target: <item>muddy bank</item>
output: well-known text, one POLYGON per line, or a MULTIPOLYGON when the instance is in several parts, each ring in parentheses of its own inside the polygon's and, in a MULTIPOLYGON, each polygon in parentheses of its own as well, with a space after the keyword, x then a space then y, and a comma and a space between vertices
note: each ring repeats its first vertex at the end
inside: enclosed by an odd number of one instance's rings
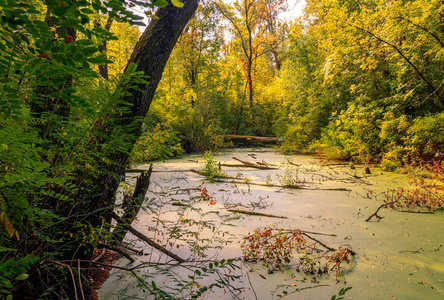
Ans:
MULTIPOLYGON (((337 236, 322 236, 322 241, 332 247, 350 247, 357 254, 350 264, 345 267, 338 281, 334 274, 314 277, 296 272, 293 260, 288 271, 269 274, 261 263, 246 263, 235 261, 238 267, 230 271, 239 276, 232 284, 240 293, 238 297, 248 299, 276 299, 286 291, 289 299, 329 299, 343 287, 352 287, 344 299, 442 299, 444 274, 444 217, 441 211, 432 215, 402 213, 384 209, 379 214, 385 217, 380 221, 364 222, 381 203, 381 193, 389 189, 407 185, 406 175, 387 173, 373 167, 369 176, 362 167, 358 166, 353 170, 347 165, 321 166, 315 158, 306 156, 284 156, 270 149, 231 151, 214 157, 221 162, 222 169, 231 179, 210 183, 202 176, 189 170, 201 168, 203 161, 202 155, 194 155, 155 164, 148 196, 133 226, 138 230, 159 240, 180 256, 192 260, 200 259, 205 251, 207 259, 238 258, 242 256, 241 245, 244 236, 258 228, 273 224, 278 227, 315 231, 337 236), (234 157, 249 162, 265 162, 273 168, 263 169, 240 167, 234 157), (166 224, 180 224, 180 228, 185 235, 172 239, 172 227, 166 224), (194 219, 214 224, 207 228, 197 228, 189 220, 194 219), (303 189, 281 188, 295 179, 303 189), (261 214, 241 214, 227 209, 250 210, 261 214), (213 200, 201 201, 203 188, 213 200), (220 239, 215 238, 215 231, 226 232, 220 239), (298 288, 322 286, 293 293, 298 288), (198 244, 193 232, 205 242, 198 244), (202 253, 196 252, 197 246, 203 247, 202 253), (174 202, 188 205, 178 207, 174 202), (205 245, 218 247, 204 249, 205 245)), ((138 280, 127 272, 115 270, 99 292, 100 299, 125 299, 125 295, 134 295, 143 299, 153 299, 137 287, 138 280)), ((148 255, 136 257, 137 261, 129 266, 126 260, 120 260, 120 266, 132 267, 145 262, 172 262, 169 258, 128 234, 126 238, 135 247, 144 250, 148 255)), ((159 272, 152 266, 137 271, 149 282, 154 281, 159 286, 171 286, 176 283, 168 274, 159 272)), ((234 295, 225 289, 214 288, 203 295, 202 299, 234 299, 234 295)), ((170 270, 187 279, 189 271, 172 265, 170 270)), ((200 281, 199 285, 211 284, 215 277, 209 276, 200 281)), ((128 176, 128 182, 132 185, 136 174, 128 176)), ((142 169, 148 166, 138 166, 142 169)))

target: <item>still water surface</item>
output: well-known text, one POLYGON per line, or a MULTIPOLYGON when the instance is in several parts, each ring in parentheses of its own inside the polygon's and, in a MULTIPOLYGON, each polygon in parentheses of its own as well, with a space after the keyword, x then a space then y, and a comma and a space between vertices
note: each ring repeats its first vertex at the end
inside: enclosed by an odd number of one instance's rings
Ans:
MULTIPOLYGON (((283 228, 299 229, 337 235, 335 237, 323 236, 319 238, 331 247, 349 247, 357 253, 353 261, 343 269, 343 273, 337 282, 335 274, 315 279, 297 272, 292 265, 288 271, 271 274, 259 263, 235 262, 240 267, 232 272, 240 277, 231 284, 240 291, 239 298, 264 300, 277 299, 286 291, 289 299, 329 299, 345 287, 353 287, 346 294, 344 299, 444 299, 444 215, 441 211, 433 215, 404 213, 385 209, 378 214, 385 217, 379 221, 364 222, 366 218, 373 213, 382 202, 383 192, 400 187, 408 188, 408 179, 406 175, 384 172, 377 168, 371 168, 372 175, 365 175, 362 165, 352 170, 349 165, 333 164, 321 165, 315 157, 305 156, 285 156, 271 149, 239 149, 215 155, 215 159, 221 162, 223 172, 237 179, 224 182, 210 183, 203 177, 191 171, 202 167, 204 155, 192 155, 155 164, 147 199, 133 226, 141 232, 166 244, 171 243, 173 252, 187 259, 199 259, 198 255, 177 239, 171 239, 166 227, 179 224, 182 230, 199 230, 199 239, 209 239, 198 245, 221 246, 205 251, 209 258, 238 258, 243 255, 240 246, 245 236, 256 228, 272 225, 283 228), (235 216, 225 208, 238 204, 243 209, 287 217, 281 218, 247 215, 235 216), (263 170, 243 167, 232 157, 251 162, 266 162, 272 169, 263 170), (192 219, 213 222, 220 234, 198 226, 191 226, 186 220, 192 219), (265 185, 279 185, 294 179, 304 182, 303 189, 287 189, 265 185), (196 201, 201 193, 197 188, 205 188, 214 201, 196 201), (172 206, 173 202, 187 202, 202 212, 194 212, 186 207, 172 206), (293 293, 298 288, 318 286, 322 286, 293 293), (222 245, 218 239, 224 239, 230 243, 222 245)), ((100 299, 154 299, 137 287, 137 280, 127 272, 115 270, 99 292, 100 299)), ((132 267, 141 262, 166 262, 170 259, 128 234, 126 240, 149 255, 136 257, 137 262, 130 264, 124 258, 119 262, 120 266, 132 267)), ((158 274, 154 268, 143 268, 138 271, 141 276, 150 276, 148 283, 152 280, 159 286, 172 287, 173 283, 166 275, 158 274)), ((235 299, 229 291, 215 288, 199 299, 235 299)), ((171 271, 185 278, 190 274, 186 269, 171 266, 171 271)), ((188 240, 193 246, 194 237, 183 232, 178 237, 188 240)), ((138 173, 129 173, 127 182, 133 185, 138 173)), ((198 282, 203 285, 212 283, 214 278, 210 277, 198 282)), ((137 168, 146 169, 146 164, 137 168)))

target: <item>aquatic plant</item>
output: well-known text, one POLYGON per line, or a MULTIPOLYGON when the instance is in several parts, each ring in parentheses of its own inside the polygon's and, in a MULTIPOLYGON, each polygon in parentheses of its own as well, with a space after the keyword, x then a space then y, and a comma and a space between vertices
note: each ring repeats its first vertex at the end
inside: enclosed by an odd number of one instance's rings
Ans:
POLYGON ((298 175, 299 171, 297 166, 292 165, 288 162, 285 166, 284 174, 285 175, 281 176, 278 175, 280 184, 284 187, 291 188, 298 188, 300 183, 300 181, 298 175))
POLYGON ((206 151, 204 155, 204 161, 202 167, 199 171, 199 173, 207 177, 210 181, 211 182, 216 178, 222 178, 226 176, 226 174, 225 173, 221 171, 220 167, 217 162, 214 158, 212 151, 206 151))
MULTIPOLYGON (((149 295, 159 299, 195 299, 203 297, 214 289, 220 289, 232 294, 233 299, 238 299, 239 287, 235 285, 239 282, 240 274, 233 271, 239 268, 236 264, 234 259, 220 259, 218 256, 223 246, 230 243, 231 233, 221 230, 222 226, 229 225, 231 221, 240 218, 231 216, 221 216, 218 211, 206 211, 193 206, 199 202, 204 201, 212 205, 216 203, 205 187, 187 190, 190 194, 190 198, 180 200, 180 205, 175 204, 179 201, 170 197, 177 194, 177 189, 163 189, 158 192, 153 191, 157 197, 149 199, 143 204, 142 209, 151 216, 152 223, 147 226, 144 234, 154 243, 162 246, 157 255, 153 245, 148 243, 152 248, 145 254, 150 256, 149 260, 142 259, 134 266, 118 267, 125 272, 123 276, 130 276, 136 278, 137 282, 139 299, 149 295), (162 284, 158 279, 160 275, 167 279, 168 284, 162 284), (186 250, 187 257, 174 254, 186 250), (176 217, 171 217, 172 213, 176 217)), ((119 293, 129 299, 133 297, 125 289, 119 293)), ((106 265, 101 263, 101 267, 106 265)))
POLYGON ((345 295, 347 291, 348 291, 353 288, 351 287, 345 287, 347 288, 343 288, 339 291, 338 295, 336 295, 332 296, 331 300, 341 300, 345 298, 343 297, 341 297, 345 295))

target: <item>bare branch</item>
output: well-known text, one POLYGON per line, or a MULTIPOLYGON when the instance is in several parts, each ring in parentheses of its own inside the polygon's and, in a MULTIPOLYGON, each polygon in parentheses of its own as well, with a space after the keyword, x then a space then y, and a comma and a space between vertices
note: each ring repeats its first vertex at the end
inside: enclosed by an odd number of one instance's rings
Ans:
MULTIPOLYGON (((363 28, 356 26, 354 26, 358 29, 368 34, 376 39, 381 42, 391 47, 409 64, 427 85, 432 95, 433 94, 434 94, 436 90, 433 85, 429 82, 419 70, 407 57, 397 46, 377 36, 371 32, 363 28)), ((436 96, 442 105, 443 101, 439 95, 436 95, 436 96)))

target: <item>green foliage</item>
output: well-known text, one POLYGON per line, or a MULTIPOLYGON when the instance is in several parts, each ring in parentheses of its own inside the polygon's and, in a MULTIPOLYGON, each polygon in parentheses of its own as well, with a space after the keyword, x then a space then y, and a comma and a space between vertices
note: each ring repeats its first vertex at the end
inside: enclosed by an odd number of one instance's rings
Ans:
POLYGON ((323 132, 320 140, 322 149, 317 150, 324 150, 327 155, 333 158, 340 159, 352 159, 360 162, 368 160, 369 157, 377 158, 381 150, 381 143, 378 135, 380 120, 382 117, 382 109, 375 106, 357 106, 351 103, 347 110, 342 112, 336 117, 334 122, 330 122, 327 128, 323 132), (338 151, 337 157, 332 157, 333 151, 338 151), (331 153, 329 149, 333 150, 331 153))
MULTIPOLYGON (((124 166, 118 155, 131 153, 131 163, 138 163, 167 158, 184 152, 216 150, 223 147, 223 134, 279 135, 283 151, 308 153, 318 150, 332 158, 347 159, 360 162, 379 161, 385 170, 394 170, 407 163, 439 158, 444 151, 444 124, 442 82, 444 75, 441 0, 381 1, 365 1, 357 6, 354 0, 339 1, 306 0, 305 17, 307 21, 299 20, 290 25, 275 18, 285 8, 285 0, 271 7, 272 0, 248 1, 251 6, 221 4, 212 0, 202 5, 184 32, 171 57, 153 103, 156 114, 145 121, 142 136, 133 150, 133 142, 138 133, 134 129, 144 120, 126 117, 132 110, 131 104, 125 101, 129 89, 137 90, 147 79, 131 65, 120 75, 139 35, 137 28, 141 19, 129 7, 142 5, 148 8, 164 7, 168 1, 61 1, 19 1, 0 0, 0 218, 1 222, 0 249, 8 249, 0 262, 0 283, 4 294, 20 288, 20 275, 35 267, 49 275, 46 282, 28 297, 44 295, 46 287, 57 286, 57 274, 64 273, 52 266, 35 265, 34 257, 44 262, 87 255, 92 246, 107 234, 102 225, 106 203, 100 203, 100 186, 109 186, 100 180, 110 174, 118 179, 124 166), (98 67, 110 64, 110 81, 100 78, 98 67), (108 17, 114 22, 110 32, 101 26, 108 17), (225 30, 231 30, 233 40, 225 41, 225 30), (221 21, 223 14, 231 20, 229 28, 221 21), (100 52, 104 41, 108 42, 108 53, 100 52), (241 12, 251 8, 249 16, 241 12)), ((224 175, 209 151, 201 171, 211 180, 224 175)), ((283 185, 297 185, 297 172, 289 168, 282 179, 283 185)), ((181 8, 182 1, 174 0, 172 4, 181 8)))
POLYGON ((142 135, 134 146, 129 159, 129 163, 133 165, 150 162, 156 160, 164 160, 171 157, 180 155, 184 153, 180 143, 180 139, 175 131, 159 122, 151 117, 148 117, 145 121, 144 133, 142 135))
POLYGON ((282 82, 284 105, 281 111, 276 131, 283 139, 282 150, 289 152, 308 152, 320 150, 331 158, 350 159, 363 162, 380 161, 384 168, 392 170, 416 159, 430 159, 442 150, 442 125, 441 116, 443 99, 441 95, 443 74, 442 38, 435 33, 442 32, 440 10, 443 4, 436 0, 426 2, 417 0, 405 2, 392 2, 388 4, 381 1, 363 3, 357 7, 355 1, 338 2, 318 0, 308 0, 304 17, 314 22, 294 23, 289 39, 288 58, 280 74, 286 79, 282 82))
POLYGON ((202 168, 199 170, 201 174, 207 177, 211 182, 216 178, 221 178, 226 176, 221 170, 217 162, 214 158, 214 154, 210 151, 206 151, 204 155, 204 160, 202 168))
MULTIPOLYGON (((187 199, 182 199, 180 206, 173 206, 178 200, 171 199, 171 195, 159 194, 157 198, 150 199, 141 207, 151 215, 154 224, 148 227, 148 234, 154 236, 156 241, 172 252, 179 251, 179 253, 191 253, 186 262, 175 266, 182 270, 171 271, 171 265, 167 263, 163 265, 155 258, 151 261, 146 261, 130 274, 138 280, 138 286, 143 296, 152 295, 157 299, 197 299, 206 295, 216 288, 227 291, 237 296, 238 291, 233 287, 239 282, 240 276, 236 270, 240 269, 237 262, 232 259, 212 259, 213 255, 222 249, 224 245, 230 244, 232 235, 228 232, 220 230, 223 226, 230 225, 230 221, 239 219, 239 217, 223 216, 216 210, 207 211, 197 207, 198 202, 207 201, 209 197, 207 189, 203 188, 196 194, 191 196, 187 199), (165 277, 168 281, 159 281, 155 279, 160 276, 165 277), (171 214, 175 214, 176 218, 171 218, 171 214)), ((124 297, 131 299, 129 294, 124 297)))
MULTIPOLYGON (((29 272, 33 264, 37 262, 38 258, 29 255, 19 258, 9 258, 8 260, 4 260, 0 261, 0 297, 5 295, 8 300, 8 294, 11 298, 11 294, 9 291, 13 286, 14 281, 21 281, 26 280, 29 276, 29 272)), ((15 249, 0 248, 0 253, 3 252, 14 250, 15 249)))
POLYGON ((353 288, 351 287, 345 287, 347 288, 343 288, 339 291, 338 295, 336 295, 332 296, 331 300, 340 300, 345 298, 341 296, 343 296, 351 289, 353 288))
POLYGON ((444 113, 443 112, 419 118, 415 118, 411 127, 407 131, 406 147, 410 150, 412 154, 427 158, 437 155, 444 151, 444 113))
POLYGON ((297 188, 300 181, 298 176, 299 170, 297 166, 292 165, 288 162, 285 166, 284 175, 281 177, 279 179, 280 184, 285 187, 292 188, 297 188))
MULTIPOLYGON (((124 3, 120 1, 10 1, 0 0, 0 93, 2 97, 0 101, 0 226, 7 230, 0 230, 0 248, 3 254, 0 260, 0 287, 2 296, 13 292, 23 297, 49 299, 46 289, 54 289, 60 295, 70 295, 78 283, 69 279, 65 280, 64 271, 50 262, 78 257, 87 259, 98 240, 104 237, 106 230, 101 228, 104 209, 94 199, 98 198, 97 187, 111 166, 120 166, 117 153, 128 153, 132 147, 133 134, 130 133, 135 120, 124 120, 127 113, 131 111, 130 104, 123 100, 127 90, 147 81, 133 66, 128 66, 126 73, 112 78, 110 82, 104 83, 97 71, 98 66, 113 63, 99 49, 103 42, 116 40, 117 36, 96 24, 108 16, 115 23, 122 22, 137 25, 142 18, 128 9, 136 3, 130 0, 124 3)), ((156 7, 152 2, 138 3, 146 7, 156 7)), ((174 1, 175 6, 181 6, 181 1, 174 1)))

